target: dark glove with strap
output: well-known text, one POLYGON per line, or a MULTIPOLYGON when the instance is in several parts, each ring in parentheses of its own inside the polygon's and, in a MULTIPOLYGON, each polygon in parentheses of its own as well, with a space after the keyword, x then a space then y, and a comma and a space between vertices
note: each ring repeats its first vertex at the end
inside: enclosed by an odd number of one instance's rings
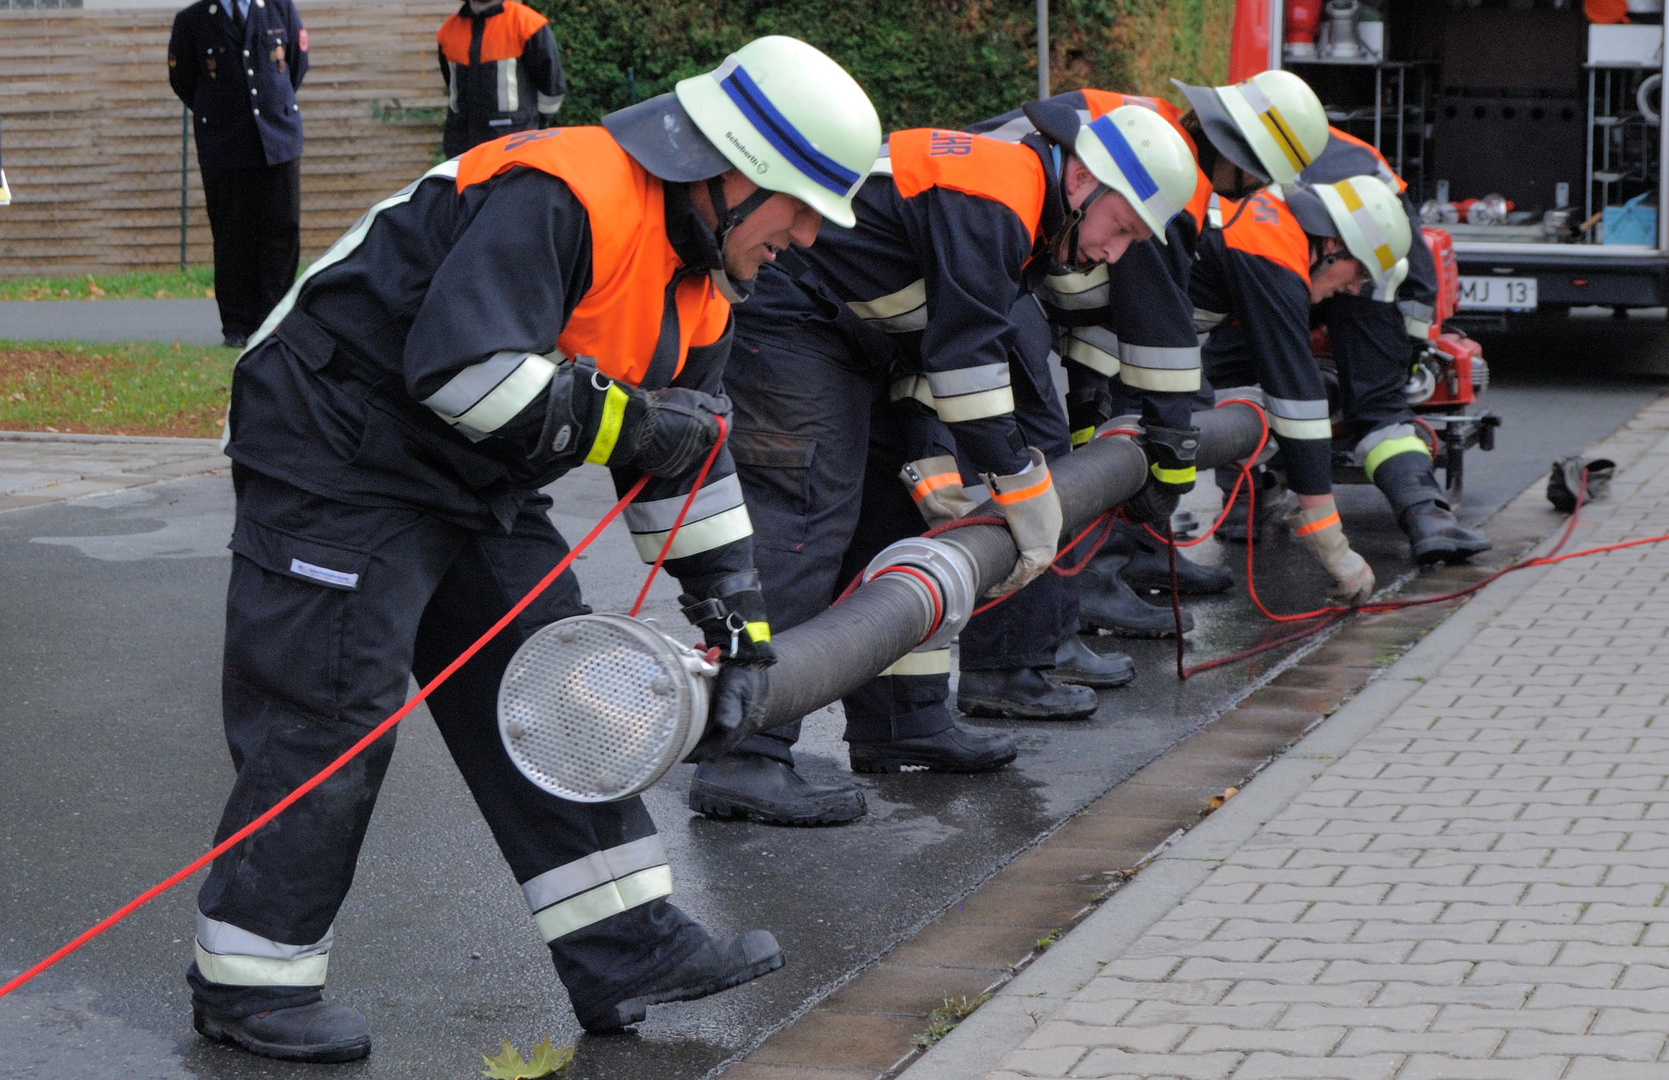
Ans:
POLYGON ((580 357, 573 362, 561 364, 549 385, 542 429, 531 458, 541 463, 568 463, 572 468, 582 461, 612 467, 633 466, 658 477, 677 478, 696 470, 719 437, 719 418, 729 419, 729 399, 679 387, 646 392, 607 378, 596 370, 594 358, 580 357))
POLYGON ((770 686, 768 664, 726 663, 721 668, 711 689, 711 701, 707 726, 701 741, 685 760, 692 762, 712 760, 725 755, 750 736, 765 728, 770 686))
POLYGON ((1071 445, 1075 448, 1085 445, 1093 439, 1098 428, 1113 418, 1115 408, 1112 394, 1103 386, 1079 386, 1069 391, 1065 398, 1070 432, 1071 445))
POLYGON ((1125 514, 1134 522, 1160 525, 1168 521, 1176 509, 1181 495, 1193 489, 1196 477, 1195 463, 1200 433, 1198 428, 1174 429, 1145 425, 1140 443, 1149 462, 1149 474, 1142 489, 1124 503, 1125 514))
POLYGON ((757 569, 750 569, 727 576, 708 589, 705 599, 689 592, 679 596, 686 619, 702 630, 707 646, 720 650, 722 663, 770 665, 776 661, 757 569))

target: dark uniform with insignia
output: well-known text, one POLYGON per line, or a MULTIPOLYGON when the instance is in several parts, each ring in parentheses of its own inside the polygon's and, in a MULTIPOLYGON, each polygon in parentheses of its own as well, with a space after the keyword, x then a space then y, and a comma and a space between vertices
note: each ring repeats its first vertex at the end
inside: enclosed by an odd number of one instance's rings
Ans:
POLYGON ((169 47, 169 79, 174 92, 193 111, 193 126, 214 244, 216 296, 227 344, 242 344, 294 282, 299 259, 300 161, 303 144, 302 123, 296 93, 308 68, 308 38, 290 0, 200 0, 176 15, 169 47))

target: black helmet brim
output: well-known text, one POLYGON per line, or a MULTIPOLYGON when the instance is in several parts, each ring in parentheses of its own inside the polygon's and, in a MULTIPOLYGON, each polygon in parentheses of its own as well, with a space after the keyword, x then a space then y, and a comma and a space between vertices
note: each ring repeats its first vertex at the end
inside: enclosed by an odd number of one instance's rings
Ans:
POLYGON ((664 181, 683 183, 702 181, 719 175, 733 167, 730 161, 705 137, 673 94, 669 92, 602 117, 601 124, 620 145, 651 174, 664 181))
POLYGON ((1237 126, 1221 103, 1214 88, 1189 85, 1172 78, 1172 83, 1183 93, 1198 118, 1208 139, 1217 150, 1239 168, 1267 184, 1270 178, 1251 147, 1241 135, 1237 126))

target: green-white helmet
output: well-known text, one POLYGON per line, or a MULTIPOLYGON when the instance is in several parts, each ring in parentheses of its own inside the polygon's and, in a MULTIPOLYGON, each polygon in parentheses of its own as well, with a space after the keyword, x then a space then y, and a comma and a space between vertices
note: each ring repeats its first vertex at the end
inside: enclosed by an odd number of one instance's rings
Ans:
POLYGON ((1212 145, 1241 169, 1270 183, 1289 184, 1323 152, 1330 136, 1325 110, 1312 89, 1298 76, 1282 69, 1261 72, 1242 83, 1214 88, 1190 86, 1173 79, 1173 83, 1186 96, 1212 145))
POLYGON ((881 127, 877 113, 864 91, 841 66, 811 45, 787 36, 767 36, 746 44, 713 72, 680 81, 675 88, 676 99, 703 134, 741 173, 765 189, 793 195, 836 224, 850 228, 855 222, 850 200, 872 167, 880 149, 881 127))
POLYGON ((1199 176, 1198 165, 1184 138, 1153 109, 1128 104, 1088 122, 1068 105, 1043 100, 1023 106, 1026 114, 1036 128, 1052 141, 1069 148, 1101 184, 1123 196, 1161 243, 1167 243, 1166 229, 1171 220, 1192 198, 1199 176))
POLYGON ((1396 192, 1374 176, 1361 175, 1332 183, 1287 188, 1286 202, 1306 234, 1340 239, 1351 257, 1363 264, 1372 279, 1375 299, 1390 303, 1408 272, 1407 255, 1411 247, 1412 231, 1406 211, 1396 192))

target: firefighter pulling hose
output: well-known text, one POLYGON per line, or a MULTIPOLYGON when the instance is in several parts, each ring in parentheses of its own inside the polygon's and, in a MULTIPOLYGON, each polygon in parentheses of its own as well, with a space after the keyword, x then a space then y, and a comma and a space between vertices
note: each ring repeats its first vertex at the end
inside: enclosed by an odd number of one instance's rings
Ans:
MULTIPOLYGON (((777 664, 751 673, 759 687, 742 708, 716 703, 704 726, 697 723, 712 673, 695 654, 655 628, 614 615, 584 615, 553 624, 528 640, 507 667, 500 695, 499 729, 510 757, 532 783, 567 799, 598 802, 634 796, 651 786, 680 760, 710 760, 755 734, 837 701, 918 647, 943 644, 965 623, 975 604, 1012 572, 1018 556, 1012 533, 1000 524, 971 524, 938 537, 906 539, 886 549, 872 562, 864 584, 834 607, 774 637, 777 664)), ((1067 535, 1140 492, 1149 475, 1149 459, 1138 444, 1125 436, 1097 439, 1052 466, 1067 535)), ((1236 402, 1192 417, 1199 434, 1198 467, 1220 467, 1255 453, 1264 425, 1256 407, 1236 402)))

